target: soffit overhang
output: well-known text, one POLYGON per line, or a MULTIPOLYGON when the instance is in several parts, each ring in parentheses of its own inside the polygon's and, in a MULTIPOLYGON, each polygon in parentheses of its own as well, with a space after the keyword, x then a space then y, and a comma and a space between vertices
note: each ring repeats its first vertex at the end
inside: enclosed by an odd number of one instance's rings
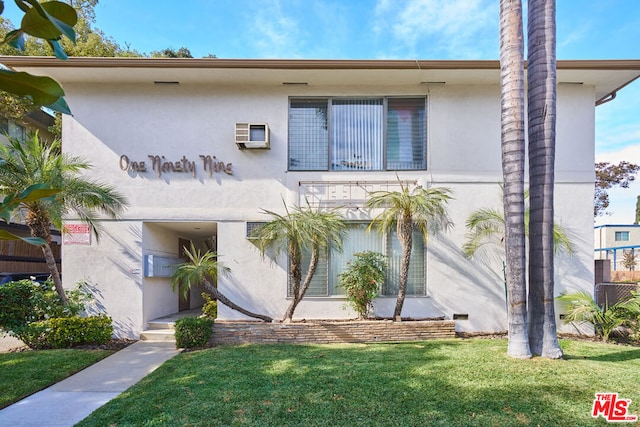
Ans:
MULTIPOLYGON (((63 61, 50 57, 3 56, 2 63, 16 70, 51 76, 62 84, 153 84, 157 82, 178 82, 182 84, 203 84, 211 86, 277 86, 303 83, 309 86, 369 86, 374 85, 397 86, 438 84, 455 85, 500 85, 500 63, 496 60, 311 60, 231 59, 208 58, 194 59, 146 58, 98 58, 76 57, 63 61)), ((640 60, 557 60, 557 84, 580 84, 594 87, 596 102, 607 98, 640 76, 640 60)))

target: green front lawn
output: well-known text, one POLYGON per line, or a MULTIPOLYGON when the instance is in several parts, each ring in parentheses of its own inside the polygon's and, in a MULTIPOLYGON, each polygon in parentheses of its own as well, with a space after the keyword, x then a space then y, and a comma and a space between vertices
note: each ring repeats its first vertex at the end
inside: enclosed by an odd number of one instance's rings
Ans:
POLYGON ((53 350, 31 351, 0 354, 0 409, 49 386, 79 371, 113 353, 113 351, 101 350, 60 349, 62 350, 53 350))
POLYGON ((629 409, 636 414, 640 412, 640 348, 573 341, 561 341, 567 360, 555 361, 538 358, 530 360, 513 360, 506 355, 506 340, 463 340, 451 339, 402 344, 338 345, 253 345, 220 347, 178 355, 137 384, 81 422, 81 426, 412 426, 447 426, 573 426, 607 424, 604 419, 593 420, 590 415, 595 392, 618 392, 621 398, 633 399, 629 409))

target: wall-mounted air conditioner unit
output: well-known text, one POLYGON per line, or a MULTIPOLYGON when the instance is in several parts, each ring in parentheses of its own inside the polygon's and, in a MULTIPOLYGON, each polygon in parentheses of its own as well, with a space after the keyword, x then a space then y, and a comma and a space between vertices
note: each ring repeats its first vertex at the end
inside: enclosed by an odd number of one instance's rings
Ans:
POLYGON ((269 138, 269 131, 268 124, 264 123, 236 123, 235 132, 235 142, 239 149, 270 149, 269 138))

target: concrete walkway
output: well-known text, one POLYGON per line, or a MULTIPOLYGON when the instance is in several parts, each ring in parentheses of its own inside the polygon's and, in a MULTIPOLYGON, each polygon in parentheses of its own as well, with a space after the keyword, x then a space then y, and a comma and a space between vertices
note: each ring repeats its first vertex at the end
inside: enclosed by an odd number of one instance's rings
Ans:
POLYGON ((72 426, 85 418, 96 409, 114 398, 181 351, 175 348, 175 342, 160 342, 138 341, 72 376, 46 389, 32 395, 0 411, 0 426, 10 426, 15 427, 28 426, 39 427, 46 426, 55 427, 72 426))

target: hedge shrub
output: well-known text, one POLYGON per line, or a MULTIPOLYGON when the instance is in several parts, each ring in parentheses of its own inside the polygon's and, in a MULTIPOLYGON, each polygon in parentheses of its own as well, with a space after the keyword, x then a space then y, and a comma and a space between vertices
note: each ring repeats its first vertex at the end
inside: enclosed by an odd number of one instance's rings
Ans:
POLYGON ((28 280, 20 280, 22 281, 10 282, 0 286, 0 328, 8 331, 25 326, 29 322, 33 320, 35 310, 34 303, 31 297, 34 286, 32 281, 28 280))
POLYGON ((212 298, 208 293, 204 292, 200 294, 205 301, 203 305, 202 310, 203 315, 215 320, 217 317, 217 300, 212 298))
POLYGON ((61 302, 53 284, 50 280, 40 283, 27 279, 18 281, 6 283, 0 286, 0 329, 9 331, 26 326, 28 323, 53 318, 77 316, 84 308, 84 304, 89 300, 90 295, 84 292, 80 288, 66 291, 69 304, 65 306, 61 302))
POLYGON ((373 307, 373 301, 376 297, 379 289, 384 282, 387 263, 385 256, 380 253, 372 251, 359 252, 354 254, 355 259, 349 262, 345 270, 339 274, 340 286, 344 289, 348 304, 352 306, 360 318, 367 318, 373 307))
POLYGON ((206 345, 212 334, 213 319, 206 317, 185 317, 175 321, 175 328, 176 348, 187 348, 202 347, 206 345))
POLYGON ((113 332, 112 319, 105 315, 97 315, 99 316, 81 317, 73 317, 53 318, 41 321, 33 322, 23 327, 16 331, 16 335, 27 345, 32 348, 42 349, 43 348, 67 348, 79 345, 95 345, 104 344, 111 340, 113 332))

